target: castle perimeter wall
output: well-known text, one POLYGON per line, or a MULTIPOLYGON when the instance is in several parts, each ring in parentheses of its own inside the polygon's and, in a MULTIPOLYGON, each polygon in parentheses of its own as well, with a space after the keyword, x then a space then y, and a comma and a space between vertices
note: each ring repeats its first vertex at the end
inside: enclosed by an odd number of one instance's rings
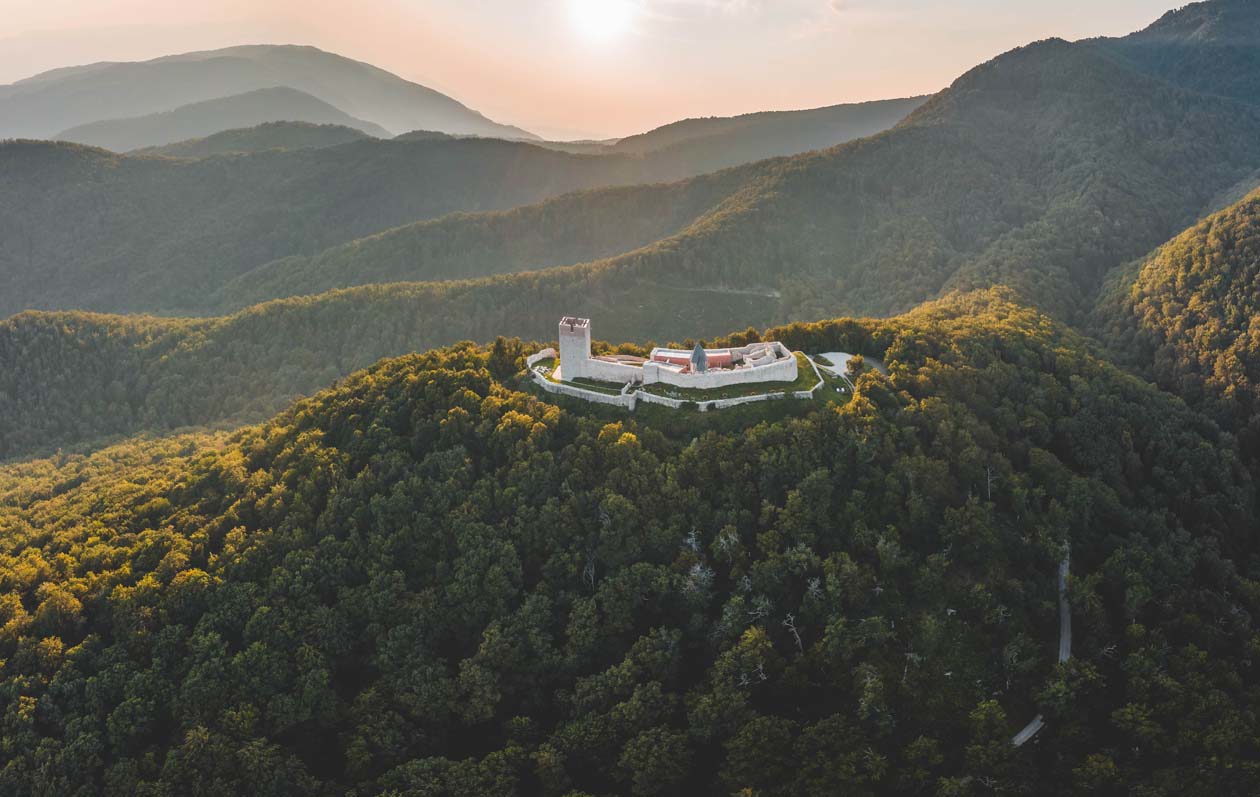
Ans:
POLYGON ((585 389, 573 385, 554 382, 536 372, 532 372, 535 383, 545 391, 552 394, 573 396, 594 403, 623 407, 631 411, 635 408, 637 396, 632 393, 624 392, 618 395, 613 395, 585 389))
MULTIPOLYGON (((694 401, 657 396, 635 389, 628 383, 619 395, 612 395, 582 388, 575 385, 554 382, 533 369, 539 361, 557 357, 555 349, 547 348, 525 359, 535 383, 548 393, 572 396, 596 403, 623 407, 633 412, 638 401, 679 409, 693 404, 702 412, 753 403, 791 398, 796 399, 812 399, 825 383, 817 366, 810 361, 818 381, 813 388, 807 391, 773 391, 758 395, 721 399, 694 401)), ((792 382, 796 379, 796 358, 794 354, 790 361, 793 368, 792 382)), ((601 363, 622 368, 639 368, 612 363, 601 363)), ((780 365, 776 364, 755 369, 759 371, 780 365)), ((693 382, 683 386, 694 386, 693 382)))
MULTIPOLYGON (((617 383, 643 382, 645 378, 645 370, 639 366, 594 359, 588 359, 582 364, 580 376, 592 379, 617 383)), ((568 371, 566 367, 562 372, 568 379, 568 371)))
POLYGON ((525 361, 528 368, 532 370, 535 365, 540 362, 547 359, 555 359, 559 356, 555 349, 549 347, 541 350, 533 355, 527 357, 525 361))
POLYGON ((661 383, 683 388, 707 389, 718 388, 731 385, 767 382, 795 382, 799 374, 797 360, 793 354, 784 359, 771 364, 750 368, 742 368, 683 374, 653 362, 645 363, 642 369, 644 384, 661 383))

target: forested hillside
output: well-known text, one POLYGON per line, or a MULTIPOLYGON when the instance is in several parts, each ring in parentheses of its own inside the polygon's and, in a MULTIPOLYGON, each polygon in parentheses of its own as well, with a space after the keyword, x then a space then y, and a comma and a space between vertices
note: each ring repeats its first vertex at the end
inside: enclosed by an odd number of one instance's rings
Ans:
POLYGON ((285 121, 266 123, 248 128, 224 130, 205 137, 179 141, 167 145, 139 150, 132 154, 143 155, 163 155, 171 157, 200 158, 216 155, 253 153, 273 149, 297 149, 327 147, 362 140, 368 136, 359 130, 341 125, 285 121))
MULTIPOLYGON (((0 144, 0 236, 0 276, 12 275, 12 288, 0 297, 0 316, 26 309, 82 309, 118 312, 208 313, 240 306, 240 299, 292 295, 380 280, 459 278, 597 259, 634 249, 677 231, 715 205, 671 211, 656 206, 696 190, 687 186, 661 186, 657 198, 626 209, 623 192, 580 197, 586 208, 570 200, 562 217, 553 206, 527 211, 537 226, 520 232, 526 239, 547 240, 551 255, 534 251, 470 263, 461 251, 452 262, 399 262, 395 238, 383 249, 373 241, 352 249, 366 253, 337 273, 306 285, 301 274, 277 278, 274 288, 237 296, 235 287, 219 294, 229 280, 278 258, 307 258, 324 249, 395 227, 456 212, 492 212, 530 204, 573 190, 677 180, 768 157, 846 141, 890 127, 921 101, 910 100, 756 117, 728 130, 654 151, 625 153, 610 148, 597 155, 574 155, 524 143, 460 138, 423 130, 386 142, 360 142, 350 149, 323 148, 300 156, 260 151, 287 140, 285 128, 261 128, 257 133, 225 132, 206 141, 144 152, 187 156, 247 152, 254 157, 189 166, 122 161, 85 150, 54 151, 33 143, 0 144), (606 224, 609 214, 626 212, 623 229, 606 224), (662 229, 655 218, 664 212, 677 220, 662 229), (61 171, 71 161, 76 175, 61 171)), ((481 254, 498 248, 502 241, 480 236, 499 219, 470 219, 458 237, 481 254)), ((109 129, 126 128, 131 138, 124 147, 115 135, 90 137, 125 149, 139 142, 130 120, 107 123, 109 129)), ((420 241, 417 250, 442 249, 444 241, 420 241)), ((153 136, 154 120, 144 120, 145 135, 153 136)), ((346 260, 345 253, 331 253, 325 259, 346 260)))
POLYGON ((355 118, 324 102, 297 90, 281 87, 264 89, 224 98, 205 101, 150 115, 93 122, 63 131, 53 138, 123 152, 148 147, 154 147, 207 136, 227 130, 252 127, 268 122, 285 121, 348 126, 375 137, 389 137, 389 132, 378 125, 355 118))
MULTIPOLYGON (((535 285, 551 284, 572 302, 604 305, 615 295, 634 305, 656 285, 711 289, 752 288, 778 297, 774 305, 748 321, 820 317, 839 310, 857 314, 889 314, 952 290, 1007 284, 1058 316, 1071 319, 1089 308, 1105 274, 1116 264, 1145 254, 1194 221, 1203 208, 1260 167, 1260 109, 1188 92, 1138 72, 1096 43, 1048 41, 1007 54, 968 73, 889 132, 832 149, 750 167, 745 185, 678 235, 577 272, 558 272, 535 285)), ((443 238, 473 241, 494 222, 472 216, 408 231, 406 245, 424 259, 397 261, 399 268, 380 271, 376 253, 398 250, 376 242, 330 254, 339 286, 380 279, 429 279, 438 274, 467 274, 462 257, 440 255, 443 238)), ((574 230, 600 227, 596 220, 620 195, 595 192, 560 218, 533 211, 530 236, 565 250, 574 230)), ((300 291, 308 260, 268 266, 268 281, 300 291)), ((625 332, 633 337, 657 334, 646 327, 625 332)), ((677 188, 661 186, 661 202, 677 188)))
MULTIPOLYGON (((1059 317, 1072 318, 1090 305, 1104 275, 1116 264, 1141 256, 1193 222, 1202 209, 1260 168, 1260 108, 1181 89, 1139 70, 1103 43, 1047 41, 1009 53, 974 69, 890 131, 824 151, 750 165, 722 179, 732 190, 703 207, 685 205, 662 226, 660 205, 697 191, 686 185, 645 186, 630 209, 620 188, 518 212, 513 234, 530 243, 520 253, 503 251, 504 216, 479 217, 579 189, 654 181, 693 172, 667 149, 641 156, 577 156, 520 143, 425 135, 413 140, 357 142, 337 147, 206 159, 195 164, 116 158, 97 152, 18 142, 0 149, 0 270, 13 284, 0 300, 0 314, 32 307, 204 314, 239 307, 243 302, 379 281, 456 279, 597 260, 580 274, 582 291, 561 271, 548 280, 567 298, 596 303, 633 302, 653 286, 753 290, 776 298, 752 323, 846 313, 888 315, 952 290, 1007 285, 1059 317), (471 213, 328 252, 355 239, 455 211, 471 213), (623 213, 624 229, 606 221, 623 213)), ((633 337, 659 334, 645 327, 626 332, 633 337)))
POLYGON ((1108 45, 1143 69, 1179 85, 1198 91, 1234 98, 1255 104, 1260 102, 1260 5, 1252 0, 1212 0, 1192 3, 1170 12, 1148 28, 1124 38, 1107 41, 1108 45))
POLYGON ((1181 396, 1227 428, 1240 433, 1243 450, 1249 459, 1260 459, 1260 191, 1237 204, 1204 220, 1154 253, 1148 260, 1118 276, 1116 288, 1100 302, 1099 319, 1106 340, 1119 357, 1152 377, 1160 386, 1181 396))
POLYGON ((10 466, 0 471, 0 577, 6 585, 0 640, 0 711, 6 750, 0 781, 6 794, 176 793, 509 795, 974 793, 974 783, 1002 792, 1240 794, 1256 781, 1258 689, 1247 671, 1258 643, 1255 541, 1242 508, 1252 506, 1252 487, 1217 431, 1179 403, 1088 355, 1075 335, 991 293, 944 303, 896 320, 799 325, 772 333, 795 346, 820 345, 882 356, 891 375, 866 374, 850 404, 746 429, 704 431, 701 417, 683 437, 581 405, 562 409, 517 389, 521 351, 509 342, 491 350, 462 346, 385 362, 257 427, 223 438, 134 443, 92 455, 10 466), (1056 563, 1071 544, 1074 659, 1056 668, 1056 563), (1015 749, 1010 736, 1038 710, 1048 719, 1036 745, 1015 749))
POLYGON ((607 148, 612 152, 673 158, 700 166, 708 160, 713 170, 735 163, 796 154, 837 145, 848 141, 873 135, 893 127, 926 101, 927 96, 835 106, 810 110, 761 112, 732 117, 716 117, 681 120, 644 133, 621 139, 607 148))
POLYGON ((0 316, 30 308, 65 308, 125 311, 205 312, 217 288, 241 273, 283 256, 314 254, 341 243, 403 224, 460 211, 502 210, 593 186, 640 183, 651 178, 651 163, 628 156, 575 156, 526 144, 496 140, 440 138, 416 141, 365 140, 335 147, 255 153, 185 162, 121 156, 75 145, 24 141, 0 143, 0 276, 6 288, 0 295, 0 316))
MULTIPOLYGON (((467 339, 486 340, 504 332, 542 338, 554 334, 556 321, 572 302, 557 293, 553 274, 546 272, 480 282, 375 286, 265 303, 222 318, 189 320, 67 312, 19 314, 0 323, 0 460, 135 432, 262 420, 293 401, 377 360, 467 339)), ((651 328, 664 338, 719 333, 733 317, 751 321, 763 314, 764 296, 730 293, 708 294, 672 289, 630 305, 615 296, 599 316, 598 335, 623 340, 629 328, 651 328)))
MULTIPOLYGON (((745 185, 746 170, 729 170, 666 186, 634 186, 574 193, 538 204, 495 213, 455 214, 443 218, 404 226, 339 246, 313 256, 293 256, 268 263, 230 281, 214 299, 215 306, 238 308, 272 299, 374 283, 447 280, 495 275, 601 259, 644 247, 687 228, 745 185)), ((519 319, 532 318, 530 307, 518 307, 519 319)))

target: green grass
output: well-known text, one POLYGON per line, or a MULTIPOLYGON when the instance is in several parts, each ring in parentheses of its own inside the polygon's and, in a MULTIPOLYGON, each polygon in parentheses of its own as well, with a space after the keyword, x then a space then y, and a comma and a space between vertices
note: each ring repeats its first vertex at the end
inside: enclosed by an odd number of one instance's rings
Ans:
POLYGON ((842 377, 834 376, 822 370, 823 384, 815 394, 815 401, 824 404, 844 404, 852 399, 853 389, 847 380, 842 377), (837 392, 837 387, 844 388, 844 392, 837 392))
POLYGON ((617 383, 613 383, 585 378, 579 378, 574 380, 564 380, 563 383, 590 390, 610 395, 620 395, 623 388, 623 384, 617 383))
POLYGON ((579 378, 574 380, 558 379, 553 375, 558 362, 553 357, 539 361, 535 364, 534 368, 541 368, 545 377, 550 381, 559 384, 568 385, 609 395, 620 395, 623 384, 607 382, 585 378, 579 378))

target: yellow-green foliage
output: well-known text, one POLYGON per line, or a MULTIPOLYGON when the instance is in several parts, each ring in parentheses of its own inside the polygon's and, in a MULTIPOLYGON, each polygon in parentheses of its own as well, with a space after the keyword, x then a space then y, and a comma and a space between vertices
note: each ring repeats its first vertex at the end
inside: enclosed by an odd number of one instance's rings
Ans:
POLYGON ((1260 191, 1203 221, 1155 252, 1109 296, 1098 311, 1112 348, 1150 374, 1163 387, 1178 394, 1242 436, 1243 448, 1250 458, 1260 454, 1260 272, 1260 191))
POLYGON ((649 793, 803 795, 946 792, 979 781, 1005 792, 1078 792, 1117 783, 1150 793, 1239 794, 1256 781, 1259 693, 1247 673, 1260 613, 1248 512, 1252 488, 1218 432, 1178 402, 1092 357, 1079 338, 999 292, 953 298, 897 320, 796 325, 772 331, 795 348, 814 342, 883 358, 889 374, 864 373, 852 402, 729 432, 682 428, 675 434, 578 404, 570 411, 516 388, 523 349, 507 340, 485 349, 466 345, 385 361, 257 426, 224 436, 133 441, 96 453, 0 468, 0 792, 17 795, 172 793, 543 795, 649 793), (1056 668, 1056 563, 1071 542, 1075 660, 1056 668), (1048 721, 1035 749, 1013 749, 1009 735, 1038 711, 1048 721))

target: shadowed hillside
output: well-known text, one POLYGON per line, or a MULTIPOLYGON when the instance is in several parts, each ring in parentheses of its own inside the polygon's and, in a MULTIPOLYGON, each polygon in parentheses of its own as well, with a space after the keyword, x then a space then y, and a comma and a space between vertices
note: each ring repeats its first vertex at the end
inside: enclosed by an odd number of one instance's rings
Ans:
MULTIPOLYGON (((637 296, 658 284, 716 289, 753 289, 778 298, 750 322, 824 315, 835 310, 880 315, 904 309, 949 290, 1004 284, 1064 318, 1087 309, 1105 274, 1117 263, 1143 255, 1188 225, 1215 196, 1231 188, 1260 165, 1260 110, 1187 92, 1136 72, 1095 45, 1049 41, 1015 51, 975 69, 887 133, 825 151, 748 167, 748 182, 678 235, 583 270, 583 287, 596 280, 594 305, 625 289, 637 296)), ((427 279, 434 274, 460 275, 461 261, 436 253, 441 239, 458 236, 477 241, 478 230, 493 227, 489 220, 472 217, 408 231, 407 246, 425 256, 385 272, 392 279, 427 279)), ((571 233, 615 201, 617 194, 596 192, 558 219, 537 210, 526 214, 539 226, 528 235, 563 248, 571 233)), ((381 239, 329 254, 341 286, 374 278, 379 252, 392 250, 397 240, 381 239)), ((310 263, 299 260, 267 267, 268 281, 296 291, 310 263)), ((579 307, 587 300, 582 291, 561 289, 579 307)), ((650 327, 628 330, 634 336, 654 335, 650 327)), ((676 188, 659 187, 662 202, 676 188)), ((551 284, 562 285, 567 278, 558 271, 551 284)))
POLYGON ((1148 28, 1124 38, 1106 42, 1110 47, 1150 73, 1190 89, 1237 99, 1255 104, 1260 102, 1260 5, 1251 0, 1211 0, 1190 4, 1169 13, 1148 28))
POLYGON ((336 124, 314 124, 303 122, 282 121, 266 123, 248 128, 225 130, 205 137, 180 141, 162 146, 138 150, 132 153, 138 155, 163 155, 171 157, 200 158, 226 154, 244 154, 276 149, 293 149, 320 148, 359 141, 369 137, 360 130, 336 124))
MULTIPOLYGON (((748 322, 815 317, 838 311, 879 315, 900 311, 947 291, 1005 284, 1018 288, 1027 299, 1066 319, 1086 308, 1109 268, 1149 251, 1195 220, 1202 209, 1260 168, 1260 109, 1187 91, 1140 72, 1100 44, 1047 41, 1009 53, 973 70, 888 132, 825 151, 741 167, 742 183, 704 207, 690 206, 662 227, 650 191, 661 204, 695 192, 685 186, 646 187, 623 230, 605 220, 627 209, 620 189, 521 212, 513 234, 528 242, 521 253, 501 254, 503 219, 468 216, 372 239, 321 257, 329 269, 309 261, 321 251, 385 229, 455 211, 495 211, 598 185, 648 182, 677 174, 678 164, 648 156, 581 156, 518 143, 430 137, 182 164, 111 161, 88 151, 45 153, 33 144, 8 146, 10 189, 1 186, 0 266, 15 277, 0 313, 28 307, 207 313, 263 298, 383 280, 451 279, 598 259, 595 270, 610 277, 593 292, 607 300, 626 287, 636 296, 652 284, 757 291, 776 300, 748 322), (93 179, 68 181, 61 170, 70 163, 93 179), (265 269, 224 290, 233 280, 264 265, 265 269), (649 243, 642 234, 670 236, 649 243)), ((628 330, 634 337, 657 334, 642 328, 628 330)))
POLYGON ((696 168, 707 171, 739 163, 827 148, 852 140, 876 134, 894 126, 927 100, 926 96, 846 105, 799 111, 760 112, 733 117, 715 117, 683 120, 637 135, 624 138, 607 147, 608 151, 674 159, 692 164, 696 168))
POLYGON ((206 136, 228 130, 255 126, 266 122, 287 121, 347 126, 376 137, 389 137, 388 131, 377 125, 354 118, 332 106, 300 91, 286 88, 271 88, 185 106, 172 110, 140 117, 94 122, 63 131, 53 138, 123 152, 148 147, 154 147, 206 136))
POLYGON ((231 278, 280 257, 312 253, 392 227, 453 212, 500 210, 595 186, 638 183, 654 179, 653 164, 627 156, 578 156, 502 140, 442 138, 418 141, 361 141, 335 147, 268 152, 187 162, 116 155, 79 146, 25 141, 0 143, 0 274, 7 288, 0 295, 0 316, 32 307, 183 312, 212 310, 213 293, 231 278))
POLYGON ((467 278, 526 271, 556 264, 588 262, 647 246, 693 224, 745 184, 748 170, 729 170, 667 186, 636 186, 571 194, 544 203, 496 213, 455 215, 394 229, 307 257, 287 257, 246 273, 227 284, 216 303, 233 309, 272 299, 374 283, 467 278))

